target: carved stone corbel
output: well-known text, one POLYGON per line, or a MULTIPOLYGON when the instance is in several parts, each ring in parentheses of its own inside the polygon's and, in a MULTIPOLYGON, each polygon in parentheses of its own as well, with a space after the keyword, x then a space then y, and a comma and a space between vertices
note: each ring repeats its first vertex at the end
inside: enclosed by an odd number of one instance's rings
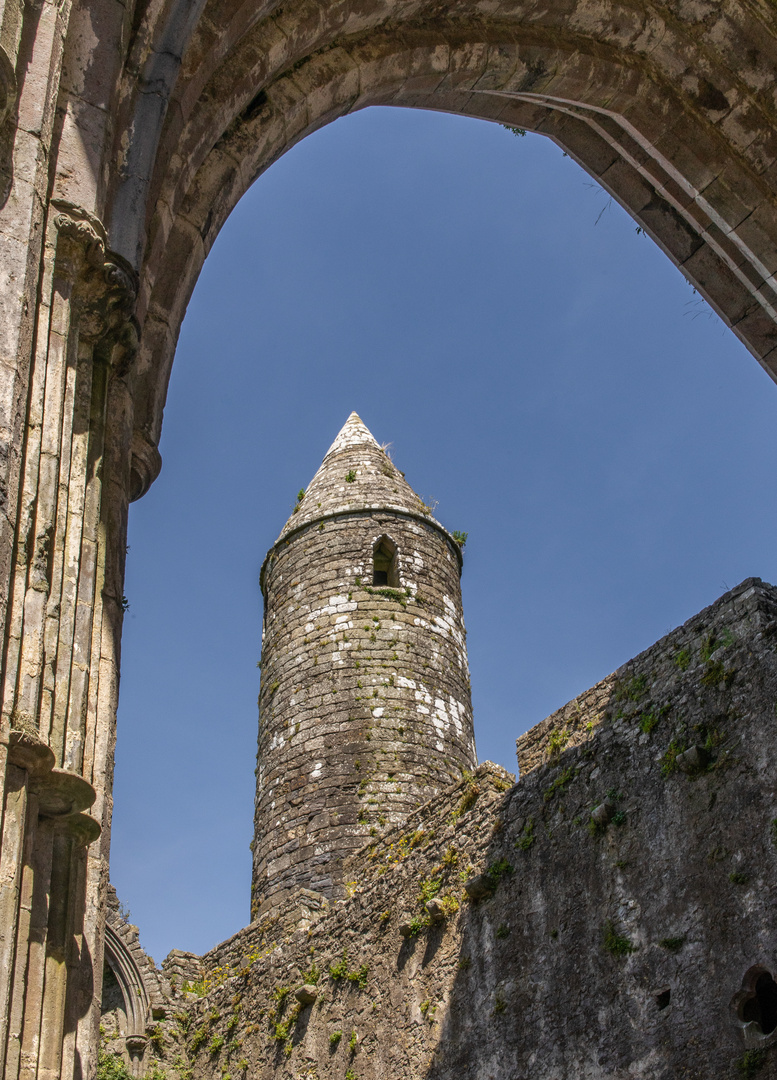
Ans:
POLYGON ((27 771, 31 778, 36 778, 47 774, 53 769, 55 762, 55 755, 48 745, 35 733, 24 729, 14 728, 9 732, 8 743, 8 756, 12 764, 27 771))
POLYGON ((143 432, 135 430, 132 437, 130 486, 129 497, 131 502, 143 497, 159 474, 162 463, 161 455, 156 447, 143 432))
POLYGON ((60 822, 85 844, 89 844, 100 835, 101 829, 99 823, 85 813, 95 802, 96 790, 84 777, 77 773, 55 767, 55 756, 52 750, 28 724, 11 728, 8 737, 8 756, 10 763, 28 772, 30 793, 37 798, 37 812, 39 817, 60 822))
POLYGON ((54 221, 57 232, 57 264, 60 271, 72 282, 74 303, 80 339, 94 346, 96 358, 106 361, 120 378, 128 372, 138 349, 138 325, 134 317, 137 294, 136 276, 131 266, 119 256, 107 251, 105 229, 99 221, 82 209, 61 201, 55 201, 56 215, 54 221))

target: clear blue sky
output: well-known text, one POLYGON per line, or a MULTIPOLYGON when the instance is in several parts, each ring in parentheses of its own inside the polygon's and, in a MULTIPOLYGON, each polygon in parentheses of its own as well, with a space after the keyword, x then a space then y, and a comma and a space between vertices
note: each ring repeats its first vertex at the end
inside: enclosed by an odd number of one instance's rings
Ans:
POLYGON ((351 409, 355 409, 423 497, 438 500, 437 517, 450 528, 468 531, 463 584, 479 755, 515 769, 515 737, 749 575, 775 580, 777 388, 633 221, 549 140, 462 118, 393 109, 372 109, 334 123, 297 146, 260 178, 232 215, 207 261, 184 324, 170 387, 162 442, 163 472, 147 496, 131 508, 111 876, 157 962, 173 947, 202 952, 246 924, 248 914, 261 620, 258 572, 264 555, 351 409))

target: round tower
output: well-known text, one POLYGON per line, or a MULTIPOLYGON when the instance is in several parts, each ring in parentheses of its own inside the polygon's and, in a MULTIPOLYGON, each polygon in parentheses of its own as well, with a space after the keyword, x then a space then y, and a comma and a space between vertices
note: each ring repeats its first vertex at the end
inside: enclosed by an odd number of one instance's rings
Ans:
POLYGON ((461 547, 435 518, 355 413, 351 414, 266 558, 261 572, 264 612, 252 896, 252 919, 301 886, 333 896, 342 888, 341 861, 385 825, 398 822, 476 764, 460 583, 461 547))

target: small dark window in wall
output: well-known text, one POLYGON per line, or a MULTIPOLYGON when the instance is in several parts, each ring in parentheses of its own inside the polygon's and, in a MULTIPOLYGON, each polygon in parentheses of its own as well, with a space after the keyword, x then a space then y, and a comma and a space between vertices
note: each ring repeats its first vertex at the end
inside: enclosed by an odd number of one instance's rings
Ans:
POLYGON ((663 1010, 669 1006, 671 998, 671 990, 667 988, 656 993, 655 998, 656 1004, 659 1010, 663 1010))
POLYGON ((755 983, 755 993, 744 1004, 742 1011, 742 1019, 746 1022, 756 1022, 765 1036, 777 1029, 777 985, 769 972, 762 972, 755 983))
POLYGON ((373 547, 373 585, 382 586, 397 587, 399 583, 397 564, 397 552, 396 545, 385 536, 377 540, 373 547))

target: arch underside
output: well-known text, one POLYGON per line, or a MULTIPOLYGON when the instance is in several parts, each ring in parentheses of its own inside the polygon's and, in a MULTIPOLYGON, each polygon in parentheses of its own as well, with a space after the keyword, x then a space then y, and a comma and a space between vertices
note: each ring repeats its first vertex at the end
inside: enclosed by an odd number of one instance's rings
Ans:
POLYGON ((111 925, 107 924, 105 930, 105 961, 111 969, 120 987, 124 1003, 127 1022, 126 1036, 145 1035, 147 1021, 150 1017, 150 1000, 141 971, 130 951, 120 936, 111 925))
MULTIPOLYGON (((228 215, 257 176, 304 136, 343 115, 369 106, 387 105, 443 111, 517 126, 549 136, 582 165, 635 219, 675 263, 773 377, 777 377, 777 213, 774 178, 777 173, 777 137, 773 126, 774 94, 766 88, 774 37, 750 9, 707 4, 679 5, 673 17, 659 6, 588 5, 582 1, 550 13, 519 4, 493 15, 467 5, 406 6, 403 20, 391 5, 371 4, 369 11, 294 5, 264 16, 241 6, 208 5, 188 40, 166 113, 156 127, 130 125, 134 140, 147 142, 143 153, 130 141, 123 160, 146 158, 145 216, 125 211, 140 175, 126 167, 115 170, 106 210, 111 246, 138 266, 141 348, 136 375, 135 425, 152 443, 158 440, 165 394, 179 329, 202 264, 228 215)), ((126 90, 118 123, 124 132, 140 100, 136 79, 126 90)))

